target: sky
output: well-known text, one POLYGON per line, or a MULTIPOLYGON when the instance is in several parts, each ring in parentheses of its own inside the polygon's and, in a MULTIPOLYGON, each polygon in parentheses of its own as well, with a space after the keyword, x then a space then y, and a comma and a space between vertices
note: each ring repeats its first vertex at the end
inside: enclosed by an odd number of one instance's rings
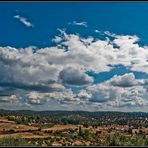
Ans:
POLYGON ((148 112, 148 28, 147 30, 148 22, 147 16, 148 12, 148 2, 0 2, 0 35, 1 33, 0 42, 0 109, 10 109, 49 110, 74 110, 97 111, 129 111, 127 112, 139 111, 148 112))

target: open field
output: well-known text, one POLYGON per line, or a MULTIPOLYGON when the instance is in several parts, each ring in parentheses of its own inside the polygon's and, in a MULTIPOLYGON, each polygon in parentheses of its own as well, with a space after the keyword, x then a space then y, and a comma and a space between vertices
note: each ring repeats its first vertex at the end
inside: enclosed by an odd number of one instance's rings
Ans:
POLYGON ((0 123, 0 132, 4 132, 13 130, 14 132, 29 131, 35 131, 39 129, 36 127, 24 125, 16 125, 18 124, 7 122, 9 123, 0 123))
POLYGON ((59 131, 69 129, 75 129, 79 127, 78 125, 54 125, 53 127, 49 128, 42 129, 42 131, 59 131))
POLYGON ((27 132, 23 133, 25 132, 17 132, 19 133, 7 134, 2 134, 1 133, 0 138, 24 138, 28 139, 31 138, 29 139, 34 138, 50 138, 51 136, 47 134, 43 133, 45 134, 40 135, 35 133, 27 132))

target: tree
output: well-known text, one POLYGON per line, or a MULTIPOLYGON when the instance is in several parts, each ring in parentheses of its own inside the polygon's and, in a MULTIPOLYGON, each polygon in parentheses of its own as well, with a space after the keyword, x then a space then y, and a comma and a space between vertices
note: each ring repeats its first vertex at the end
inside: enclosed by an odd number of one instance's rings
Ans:
POLYGON ((132 135, 132 128, 129 128, 128 131, 128 133, 132 135))
POLYGON ((88 123, 84 123, 83 127, 84 126, 86 128, 90 127, 89 126, 88 123))
POLYGON ((82 129, 80 125, 79 127, 79 131, 78 131, 80 135, 82 133, 82 129))

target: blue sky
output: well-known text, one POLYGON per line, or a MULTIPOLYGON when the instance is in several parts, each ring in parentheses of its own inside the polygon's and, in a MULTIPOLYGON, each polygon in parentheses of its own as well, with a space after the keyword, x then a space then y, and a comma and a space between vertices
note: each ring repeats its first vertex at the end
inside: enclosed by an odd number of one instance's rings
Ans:
POLYGON ((7 44, 18 47, 27 46, 31 44, 43 47, 52 43, 50 41, 57 32, 57 28, 63 28, 67 27, 67 23, 73 21, 73 20, 82 21, 84 20, 88 22, 88 29, 84 28, 68 26, 67 30, 70 32, 79 32, 83 35, 96 35, 93 31, 95 29, 109 30, 118 34, 135 34, 141 37, 141 43, 147 44, 148 40, 148 30, 147 28, 148 24, 147 17, 148 11, 147 6, 148 8, 148 3, 144 2, 91 2, 46 2, 28 2, 30 3, 24 2, 0 2, 0 12, 1 10, 0 17, 2 21, 1 22, 0 34, 4 37, 0 39, 1 45, 7 45, 7 44), (14 20, 13 16, 19 14, 30 19, 35 26, 33 29, 28 29, 24 27, 18 22, 14 20), (17 32, 15 31, 17 27, 17 32), (19 42, 16 41, 19 40, 19 42))
POLYGON ((148 39, 148 22, 147 18, 148 10, 148 3, 144 2, 0 2, 0 17, 1 23, 0 32, 1 36, 0 41, 0 56, 1 66, 0 70, 2 71, 0 83, 0 96, 2 104, 1 108, 12 108, 24 109, 29 108, 38 110, 59 109, 67 110, 72 109, 76 110, 80 109, 85 110, 120 110, 121 107, 126 111, 135 111, 143 109, 145 107, 144 111, 147 111, 147 104, 148 98, 147 89, 148 69, 147 65, 148 59, 147 53, 148 39), (55 85, 54 92, 50 84, 55 85), (116 45, 118 50, 117 55, 115 51, 116 45), (103 93, 106 91, 109 92, 107 96, 103 93), (114 60, 108 60, 111 56, 114 60), (110 92, 115 92, 115 96, 110 92), (83 43, 88 44, 87 47, 83 43), (133 64, 135 61, 139 63, 133 64), (61 35, 59 29, 61 29, 61 35), (104 41, 102 44, 100 41, 104 41), (45 52, 46 56, 43 56, 45 52))

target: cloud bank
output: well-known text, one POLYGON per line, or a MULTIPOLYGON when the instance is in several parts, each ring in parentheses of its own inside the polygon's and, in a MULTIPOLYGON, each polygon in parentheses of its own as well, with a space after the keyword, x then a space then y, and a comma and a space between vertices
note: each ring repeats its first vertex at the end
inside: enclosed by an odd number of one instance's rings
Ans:
MULTIPOLYGON (((88 72, 90 71, 94 73, 109 72, 119 64, 129 68, 132 71, 142 72, 148 74, 148 48, 145 46, 143 47, 138 44, 139 39, 138 36, 109 34, 107 35, 112 35, 113 39, 109 39, 103 40, 90 37, 85 38, 75 34, 67 34, 64 30, 59 30, 61 34, 53 39, 56 44, 55 46, 43 48, 36 48, 35 52, 33 47, 21 48, 17 49, 9 46, 5 47, 0 47, 0 101, 4 104, 14 104, 20 106, 43 106, 47 104, 50 106, 51 101, 57 101, 61 105, 66 105, 71 107, 76 105, 78 110, 80 108, 85 109, 98 107, 97 109, 112 109, 122 107, 130 108, 131 107, 148 106, 148 79, 136 79, 134 73, 127 73, 121 76, 117 75, 102 83, 94 84, 94 76, 89 76, 88 72), (80 91, 73 91, 72 88, 76 88, 80 91)), ((21 19, 18 15, 17 19, 21 19)))

